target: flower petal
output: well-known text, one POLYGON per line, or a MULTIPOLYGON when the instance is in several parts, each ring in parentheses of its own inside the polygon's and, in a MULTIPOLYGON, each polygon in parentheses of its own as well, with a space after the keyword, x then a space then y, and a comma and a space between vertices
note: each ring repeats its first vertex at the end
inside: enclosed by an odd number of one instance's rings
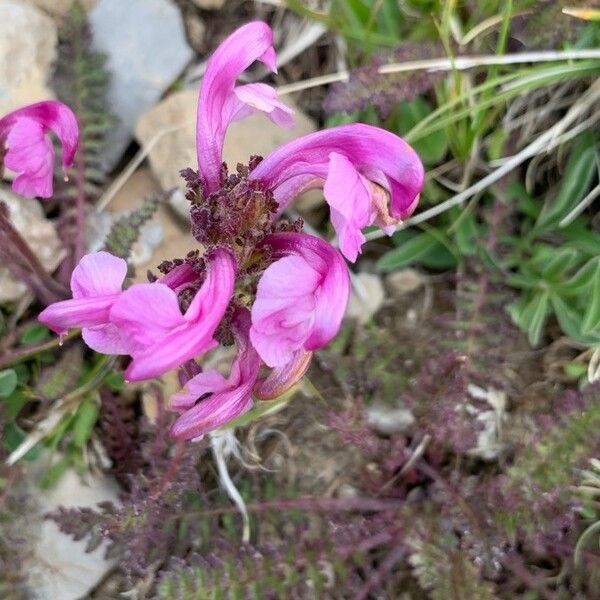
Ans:
POLYGON ((73 271, 71 278, 71 288, 74 298, 82 298, 116 294, 120 293, 127 273, 127 263, 124 259, 115 256, 105 251, 100 251, 83 256, 73 271))
MULTIPOLYGON (((257 59, 276 72, 276 60, 272 42, 272 31, 265 22, 251 22, 239 28, 220 44, 209 60, 202 82, 197 113, 197 147, 199 167, 207 193, 213 192, 218 187, 220 180, 223 144, 227 127, 241 109, 240 101, 250 96, 256 110, 257 99, 257 89, 242 91, 242 99, 234 93, 236 79, 257 59)), ((267 103, 268 112, 278 119, 282 118, 280 107, 266 101, 264 89, 262 93, 263 102, 267 103)))
POLYGON ((4 161, 7 167, 16 172, 17 176, 13 182, 13 188, 16 192, 26 196, 50 197, 53 191, 52 180, 54 161, 54 147, 46 135, 49 130, 54 132, 58 137, 62 146, 62 164, 65 169, 72 165, 78 144, 79 134, 77 122, 74 114, 66 105, 55 101, 46 101, 27 106, 12 112, 0 119, 0 139, 7 144, 8 148, 4 161))
POLYGON ((277 125, 289 129, 293 128, 295 123, 294 116, 294 111, 277 99, 278 97, 276 90, 272 87, 263 83, 254 83, 235 87, 234 93, 239 103, 239 107, 235 115, 234 120, 240 120, 255 112, 263 112, 272 121, 277 125))
POLYGON ((111 310, 111 320, 133 336, 137 343, 132 353, 133 359, 125 374, 127 379, 133 381, 153 378, 216 346, 213 335, 225 312, 232 296, 235 279, 235 261, 229 250, 215 250, 207 260, 207 277, 184 316, 180 314, 176 294, 169 288, 159 283, 138 285, 127 290, 111 310), (136 293, 131 302, 123 300, 134 288, 143 286, 145 290, 136 293), (160 292, 148 290, 153 287, 161 288, 160 292))
POLYGON ((59 335, 65 335, 70 328, 91 327, 108 323, 110 310, 119 295, 103 296, 65 300, 51 304, 38 315, 38 320, 59 335))
POLYGON ((292 361, 296 352, 302 349, 313 350, 326 344, 333 338, 339 329, 349 296, 349 277, 345 261, 330 244, 313 236, 296 233, 279 233, 268 236, 265 242, 277 256, 283 256, 267 268, 258 283, 256 299, 252 308, 252 325, 250 336, 252 343, 265 363, 272 367, 282 367, 292 361))
POLYGON ((361 230, 373 222, 374 218, 371 206, 371 194, 364 177, 355 169, 353 165, 344 155, 334 152, 330 154, 328 175, 324 185, 324 195, 331 209, 331 220, 339 239, 340 250, 349 261, 355 261, 365 240, 361 230))
POLYGON ((102 354, 119 355, 129 354, 130 344, 125 336, 123 336, 121 330, 113 324, 110 323, 93 327, 87 327, 82 330, 82 337, 85 343, 92 349, 102 354))
MULTIPOLYGON (((342 182, 342 172, 349 172, 347 165, 342 165, 342 156, 360 174, 363 184, 366 180, 384 188, 390 195, 389 219, 396 222, 410 215, 415 208, 424 182, 423 166, 417 154, 404 140, 385 130, 365 124, 351 124, 332 128, 304 136, 283 145, 267 156, 250 174, 250 179, 260 180, 273 191, 281 212, 304 190, 315 186, 318 181, 325 182, 331 167, 335 170, 331 175, 333 181, 328 186, 328 200, 335 204, 337 226, 343 229, 344 223, 355 208, 359 211, 359 221, 363 221, 364 193, 355 176, 347 183, 342 182), (350 209, 343 208, 344 198, 342 192, 335 194, 334 181, 350 191, 344 202, 350 203, 350 209)), ((371 192, 371 203, 378 216, 377 223, 382 222, 379 214, 389 209, 380 205, 383 197, 371 192)), ((355 233, 354 238, 348 240, 348 253, 353 256, 359 237, 355 233)), ((383 224, 387 227, 391 224, 383 220, 383 224)))

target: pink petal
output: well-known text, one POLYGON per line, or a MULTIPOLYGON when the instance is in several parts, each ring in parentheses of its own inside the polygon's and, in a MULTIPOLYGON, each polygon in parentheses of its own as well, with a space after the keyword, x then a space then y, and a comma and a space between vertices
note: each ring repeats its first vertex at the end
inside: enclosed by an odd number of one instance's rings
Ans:
POLYGON ((49 305, 37 318, 51 329, 61 335, 66 334, 70 328, 80 328, 95 327, 107 324, 109 320, 110 309, 121 294, 122 285, 127 273, 127 264, 125 260, 112 255, 107 252, 101 251, 84 256, 74 270, 71 277, 71 287, 74 298, 49 305))
POLYGON ((82 298, 107 295, 119 294, 122 289, 123 283, 127 274, 127 263, 124 259, 115 256, 105 251, 100 251, 83 256, 73 271, 71 278, 71 289, 74 298, 82 298))
POLYGON ((339 239, 340 250, 349 261, 355 261, 365 240, 361 230, 374 221, 374 215, 371 206, 371 194, 364 179, 344 155, 337 153, 331 153, 329 159, 329 170, 324 186, 324 195, 331 208, 331 220, 339 239))
POLYGON ((66 300, 51 304, 39 314, 38 320, 60 335, 65 335, 70 328, 91 327, 108 323, 110 310, 119 295, 115 295, 85 298, 66 300))
POLYGON ((375 216, 374 221, 386 227, 410 215, 415 208, 424 182, 423 166, 417 154, 404 140, 385 130, 365 124, 352 124, 336 127, 304 136, 281 146, 265 158, 251 173, 250 179, 260 180, 273 191, 281 212, 304 190, 325 182, 329 174, 333 180, 328 186, 328 198, 335 206, 334 218, 336 227, 345 230, 344 246, 351 257, 358 252, 357 247, 361 239, 355 224, 349 227, 345 224, 352 221, 356 210, 357 223, 364 222, 364 190, 359 181, 370 185, 371 209, 375 216), (372 184, 382 187, 390 193, 390 205, 388 210, 387 201, 372 184), (359 175, 358 181, 355 174, 348 183, 343 181, 344 174, 350 175, 348 162, 359 175), (343 193, 334 189, 336 185, 342 186, 348 193, 345 199, 343 193))
POLYGON ((130 350, 130 344, 125 336, 123 336, 121 330, 111 323, 106 324, 93 327, 87 327, 82 330, 82 337, 85 343, 92 349, 99 353, 113 355, 121 355, 128 354, 130 350))
POLYGON ((255 385, 253 391, 256 398, 260 400, 272 400, 278 398, 285 393, 304 376, 310 365, 313 353, 301 350, 295 352, 291 361, 280 367, 275 368, 264 378, 259 380, 255 385))
POLYGON ((126 378, 131 381, 149 379, 162 374, 192 358, 217 346, 213 336, 226 310, 232 295, 235 279, 235 260, 228 250, 216 250, 208 259, 207 278, 183 316, 179 310, 176 295, 171 289, 160 283, 138 285, 127 290, 111 311, 111 320, 134 338, 136 345, 132 353, 133 359, 126 372, 126 378), (133 289, 145 287, 130 299, 123 300, 133 289))
MULTIPOLYGON (((240 98, 234 93, 235 83, 240 74, 258 59, 274 72, 276 68, 275 55, 272 45, 272 31, 266 23, 252 22, 241 27, 231 34, 215 51, 208 62, 201 86, 197 116, 197 146, 199 169, 204 181, 207 194, 213 191, 219 186, 221 169, 223 144, 226 130, 229 124, 240 110, 240 98)), ((279 120, 283 119, 281 106, 268 102, 263 90, 263 101, 268 103, 268 113, 279 120)), ((242 91, 242 97, 250 95, 252 102, 257 103, 257 91, 254 87, 254 94, 242 91)))
POLYGON ((53 190, 52 181, 54 165, 54 148, 51 141, 45 134, 45 129, 40 123, 29 118, 24 117, 16 120, 7 137, 8 150, 4 159, 5 166, 19 174, 14 179, 12 187, 15 192, 27 197, 37 196, 46 198, 51 196, 53 190))
POLYGON ((198 374, 187 383, 183 390, 172 398, 171 404, 176 410, 187 409, 171 428, 171 435, 176 439, 195 439, 239 416, 252 407, 252 389, 256 381, 260 367, 260 359, 248 340, 248 332, 250 325, 250 319, 247 309, 237 311, 232 320, 232 326, 236 339, 238 354, 232 366, 230 374, 226 380, 215 371, 198 374), (191 406, 205 393, 211 393, 209 397, 199 400, 196 406, 191 406))
POLYGON ((126 333, 132 339, 132 348, 142 349, 160 342, 177 327, 185 326, 185 321, 181 313, 176 293, 166 285, 159 283, 135 284, 120 295, 112 308, 109 320, 126 333))
POLYGON ((268 236, 266 243, 276 254, 284 256, 267 268, 258 283, 256 299, 252 308, 252 325, 250 336, 252 343, 265 363, 272 367, 282 367, 292 361, 296 353, 301 350, 313 350, 328 343, 339 330, 349 296, 349 276, 343 259, 331 245, 313 236, 293 233, 281 233, 268 236))
POLYGON ((51 197, 52 193, 52 175, 54 163, 54 149, 47 135, 48 131, 54 132, 58 137, 62 146, 62 162, 65 169, 72 165, 78 144, 79 135, 77 121, 72 111, 64 104, 54 101, 47 101, 30 105, 12 112, 0 119, 0 140, 5 141, 8 147, 4 161, 7 167, 16 172, 17 176, 13 183, 13 190, 27 196, 51 197))
POLYGON ((295 123, 294 116, 294 111, 278 100, 276 90, 267 84, 259 83, 237 86, 233 91, 240 104, 233 120, 240 120, 255 112, 263 112, 272 121, 277 125, 289 129, 293 128, 295 123))
POLYGON ((219 392, 225 390, 228 384, 227 380, 217 371, 212 369, 207 371, 200 373, 188 381, 182 389, 171 397, 170 404, 171 409, 181 412, 185 411, 196 403, 200 397, 208 393, 219 392))

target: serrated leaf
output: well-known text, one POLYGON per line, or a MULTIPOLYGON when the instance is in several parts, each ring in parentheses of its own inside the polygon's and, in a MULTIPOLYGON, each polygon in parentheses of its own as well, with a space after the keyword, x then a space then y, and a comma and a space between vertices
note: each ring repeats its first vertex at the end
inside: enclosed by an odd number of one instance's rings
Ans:
POLYGON ((12 369, 8 369, 0 371, 0 398, 6 398, 10 396, 15 390, 18 382, 18 378, 16 372, 12 369))

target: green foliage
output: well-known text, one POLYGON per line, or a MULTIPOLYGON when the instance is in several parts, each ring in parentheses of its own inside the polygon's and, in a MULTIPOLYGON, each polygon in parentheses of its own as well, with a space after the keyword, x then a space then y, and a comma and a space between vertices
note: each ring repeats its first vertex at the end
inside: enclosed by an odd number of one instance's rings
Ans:
MULTIPOLYGON (((80 2, 76 1, 72 6, 59 32, 59 47, 55 83, 59 98, 72 108, 78 119, 80 131, 80 144, 76 159, 75 168, 80 171, 74 178, 83 177, 86 198, 94 198, 99 194, 101 186, 105 179, 101 157, 101 153, 106 143, 106 135, 116 123, 108 108, 106 97, 110 77, 106 67, 106 56, 93 50, 91 46, 91 36, 86 13, 80 2)), ((70 186, 66 192, 69 197, 79 192, 77 186, 70 186)))
POLYGON ((154 198, 149 198, 144 200, 142 206, 128 215, 122 217, 113 225, 109 234, 105 242, 105 250, 116 256, 126 259, 130 256, 132 249, 140 234, 140 230, 147 221, 151 219, 158 207, 158 199, 154 198))
POLYGON ((448 535, 440 535, 432 542, 415 535, 408 541, 412 551, 409 560, 413 573, 422 589, 428 592, 428 597, 432 600, 498 600, 493 584, 481 580, 480 575, 473 563, 458 546, 458 542, 454 536, 448 535))

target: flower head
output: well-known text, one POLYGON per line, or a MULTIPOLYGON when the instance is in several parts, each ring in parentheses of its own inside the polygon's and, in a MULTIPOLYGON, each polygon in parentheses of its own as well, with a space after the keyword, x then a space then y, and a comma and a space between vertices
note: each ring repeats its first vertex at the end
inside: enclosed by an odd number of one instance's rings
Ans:
POLYGON ((350 124, 307 135, 282 145, 266 157, 250 175, 250 180, 259 180, 272 191, 281 213, 300 193, 310 188, 323 186, 326 200, 330 206, 333 225, 340 239, 340 249, 349 260, 354 261, 365 239, 361 232, 362 228, 375 223, 388 232, 393 231, 393 226, 414 212, 424 181, 423 166, 417 154, 404 140, 385 130, 365 124, 350 124), (390 197, 388 207, 387 193, 390 197))
POLYGON ((21 108, 10 113, 0 120, 0 145, 8 147, 4 156, 4 164, 17 173, 12 185, 14 191, 24 196, 31 197, 39 196, 45 198, 51 197, 53 192, 54 148, 48 134, 51 131, 56 134, 62 146, 62 165, 65 170, 72 165, 78 144, 79 134, 77 122, 74 113, 65 105, 56 101, 44 101, 21 108))

